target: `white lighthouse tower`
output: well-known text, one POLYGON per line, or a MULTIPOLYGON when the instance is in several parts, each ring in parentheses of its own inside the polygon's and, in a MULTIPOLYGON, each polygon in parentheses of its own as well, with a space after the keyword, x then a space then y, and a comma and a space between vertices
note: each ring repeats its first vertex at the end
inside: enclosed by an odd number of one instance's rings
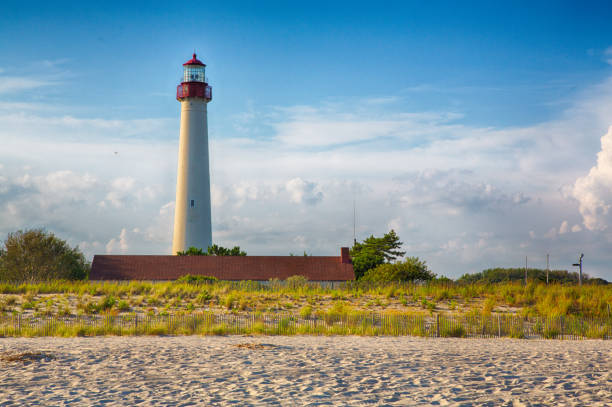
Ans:
POLYGON ((184 70, 183 81, 177 88, 177 99, 181 104, 180 134, 176 194, 176 200, 172 254, 186 250, 190 247, 201 248, 205 251, 212 244, 210 188, 208 142, 207 111, 207 105, 212 99, 212 88, 208 85, 205 75, 205 64, 198 60, 194 52, 192 59, 183 64, 184 70))

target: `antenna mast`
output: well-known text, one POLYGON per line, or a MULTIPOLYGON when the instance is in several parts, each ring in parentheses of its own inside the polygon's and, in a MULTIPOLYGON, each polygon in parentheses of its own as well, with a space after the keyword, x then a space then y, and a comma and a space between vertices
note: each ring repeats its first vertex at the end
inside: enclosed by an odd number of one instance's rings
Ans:
POLYGON ((354 197, 353 202, 353 239, 355 245, 357 243, 356 238, 356 200, 354 197))

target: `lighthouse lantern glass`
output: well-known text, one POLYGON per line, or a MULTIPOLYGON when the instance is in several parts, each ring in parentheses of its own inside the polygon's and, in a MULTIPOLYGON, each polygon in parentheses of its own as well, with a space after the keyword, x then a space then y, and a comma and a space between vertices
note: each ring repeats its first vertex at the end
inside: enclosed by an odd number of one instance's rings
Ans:
POLYGON ((205 67, 200 65, 185 65, 184 68, 184 78, 183 82, 205 82, 205 67))

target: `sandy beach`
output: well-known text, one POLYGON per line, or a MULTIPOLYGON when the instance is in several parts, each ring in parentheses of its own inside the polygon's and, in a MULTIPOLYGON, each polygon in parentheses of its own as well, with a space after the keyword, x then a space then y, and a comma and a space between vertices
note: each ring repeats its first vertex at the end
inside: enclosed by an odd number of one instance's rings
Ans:
POLYGON ((330 405, 346 406, 465 405, 511 406, 530 405, 560 405, 612 406, 612 341, 590 340, 585 341, 481 339, 428 339, 408 337, 252 337, 240 336, 218 337, 185 336, 179 337, 15 338, 0 338, 0 405, 72 405, 76 406, 103 405, 184 406, 207 405, 270 406, 307 406, 330 405), (22 360, 11 359, 27 352, 33 353, 22 360))

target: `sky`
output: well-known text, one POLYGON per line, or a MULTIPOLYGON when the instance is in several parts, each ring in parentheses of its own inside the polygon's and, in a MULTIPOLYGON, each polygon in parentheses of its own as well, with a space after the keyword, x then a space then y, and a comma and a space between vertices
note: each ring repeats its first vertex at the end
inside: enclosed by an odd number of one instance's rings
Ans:
POLYGON ((0 238, 18 229, 43 228, 80 247, 90 260, 94 254, 170 254, 177 166, 180 106, 175 97, 184 64, 194 51, 205 62, 214 97, 208 108, 212 201, 213 242, 225 246, 238 245, 252 255, 339 255, 340 247, 352 245, 354 228, 357 241, 395 229, 408 256, 423 258, 435 274, 453 277, 494 267, 543 267, 549 254, 551 269, 575 270, 572 266, 583 252, 585 273, 612 280, 612 29, 612 6, 605 2, 358 2, 124 2, 4 2, 0 3, 0 238))

